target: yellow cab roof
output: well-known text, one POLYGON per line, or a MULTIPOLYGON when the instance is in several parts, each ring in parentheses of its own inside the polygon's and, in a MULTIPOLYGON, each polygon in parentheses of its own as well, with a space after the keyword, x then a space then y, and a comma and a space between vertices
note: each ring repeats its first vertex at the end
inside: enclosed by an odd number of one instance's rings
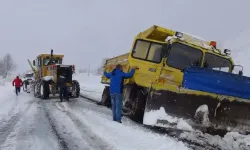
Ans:
MULTIPOLYGON (((38 57, 50 57, 52 55, 50 54, 42 54, 38 55, 38 57)), ((57 57, 62 58, 65 56, 63 55, 57 54, 53 54, 53 57, 57 57)))

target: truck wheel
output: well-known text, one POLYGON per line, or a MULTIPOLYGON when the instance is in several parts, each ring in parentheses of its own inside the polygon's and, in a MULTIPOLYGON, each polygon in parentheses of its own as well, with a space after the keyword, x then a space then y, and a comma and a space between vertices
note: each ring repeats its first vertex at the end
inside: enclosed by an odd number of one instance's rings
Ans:
POLYGON ((80 85, 78 81, 74 80, 72 82, 72 91, 71 96, 74 98, 78 98, 80 95, 80 85))
POLYGON ((140 88, 136 87, 136 89, 133 89, 133 91, 135 95, 134 99, 133 99, 130 117, 132 120, 140 123, 143 121, 144 112, 146 103, 146 100, 147 94, 144 89, 139 87, 140 88))
POLYGON ((39 97, 39 93, 38 95, 39 92, 37 91, 40 91, 40 88, 38 84, 36 83, 34 83, 34 97, 39 97))
POLYGON ((197 124, 199 124, 203 126, 205 126, 209 125, 210 121, 209 122, 209 118, 208 114, 209 116, 209 111, 208 106, 204 104, 204 105, 199 106, 196 111, 195 114, 194 118, 194 122, 197 124))
POLYGON ((102 97, 101 101, 96 104, 103 105, 109 108, 110 106, 111 108, 111 100, 109 88, 110 87, 106 86, 103 91, 102 96, 102 97))
POLYGON ((45 81, 42 81, 40 87, 40 98, 43 99, 48 99, 49 97, 49 83, 45 81))

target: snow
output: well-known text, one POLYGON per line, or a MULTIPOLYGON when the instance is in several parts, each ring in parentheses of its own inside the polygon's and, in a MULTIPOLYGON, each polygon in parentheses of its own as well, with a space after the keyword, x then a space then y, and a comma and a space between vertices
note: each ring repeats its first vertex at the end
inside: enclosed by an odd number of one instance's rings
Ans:
MULTIPOLYGON (((183 37, 179 39, 181 40, 182 40, 182 41, 186 39, 187 40, 199 45, 200 45, 205 48, 211 50, 212 50, 212 46, 209 46, 207 41, 206 41, 201 38, 197 38, 199 37, 190 34, 184 33, 183 37)), ((166 41, 170 40, 171 42, 172 40, 178 38, 175 36, 169 36, 164 40, 166 41)))
POLYGON ((73 77, 75 79, 79 81, 81 90, 81 95, 83 95, 85 97, 92 99, 96 101, 100 101, 102 96, 103 89, 105 88, 105 85, 101 84, 101 75, 97 75, 90 73, 91 74, 85 73, 80 73, 82 74, 78 74, 73 77))
POLYGON ((157 124, 157 120, 165 120, 170 123, 172 124, 174 123, 176 124, 178 129, 186 130, 191 131, 193 131, 193 129, 185 120, 181 118, 173 117, 169 115, 166 113, 164 108, 162 107, 158 110, 152 110, 148 112, 145 112, 143 122, 144 124, 153 126, 157 124))
POLYGON ((53 80, 53 76, 46 76, 42 78, 45 80, 46 81, 53 80))
MULTIPOLYGON (((90 127, 90 130, 100 137, 105 141, 108 141, 112 147, 114 147, 119 150, 136 150, 141 149, 150 150, 154 149, 157 150, 174 149, 179 150, 177 149, 183 150, 188 149, 182 142, 174 140, 169 137, 165 135, 161 135, 154 133, 135 125, 128 121, 123 118, 123 122, 122 124, 115 122, 111 121, 111 116, 104 112, 108 109, 99 109, 97 114, 93 109, 83 109, 82 107, 91 108, 91 104, 86 103, 81 107, 72 109, 70 108, 73 114, 79 118, 83 123, 90 127), (82 111, 78 111, 79 108, 82 111)), ((111 110, 107 111, 110 115, 111 110)), ((80 104, 75 104, 78 105, 80 104)))
POLYGON ((56 140, 54 139, 54 135, 50 132, 48 127, 43 125, 46 120, 39 115, 38 108, 33 98, 28 94, 21 91, 20 95, 16 97, 14 88, 11 84, 11 82, 4 80, 5 84, 0 87, 0 101, 1 105, 0 114, 0 122, 1 120, 0 129, 0 149, 8 150, 21 149, 35 149, 39 150, 46 149, 59 149, 56 140))
MULTIPOLYGON (((141 131, 142 129, 138 125, 136 126, 131 122, 124 122, 125 118, 123 118, 123 124, 118 124, 113 122, 107 121, 107 119, 111 120, 111 117, 101 113, 97 115, 93 109, 84 109, 80 106, 79 106, 82 112, 76 111, 78 110, 73 111, 76 116, 91 127, 93 131, 104 139, 111 142, 112 145, 116 145, 118 149, 156 149, 171 149, 172 138, 170 143, 165 143, 165 146, 162 142, 165 140, 169 141, 168 137, 163 136, 155 134, 151 131, 141 131), (104 126, 98 126, 98 124, 102 124, 104 126), (124 138, 125 138, 127 142, 123 142, 124 138), (147 139, 151 137, 151 141, 147 139)), ((204 134, 198 130, 194 130, 188 123, 188 121, 181 118, 173 117, 165 113, 164 107, 159 110, 146 112, 143 123, 152 126, 156 125, 157 119, 162 119, 166 120, 170 123, 175 124, 176 128, 186 131, 179 136, 179 140, 190 141, 206 146, 216 147, 220 149, 234 150, 235 149, 250 149, 249 144, 250 146, 250 135, 242 135, 236 132, 228 132, 225 136, 221 137, 217 135, 204 134)), ((85 96, 91 98, 95 98, 96 101, 101 101, 101 95, 103 88, 104 90, 104 85, 100 83, 101 77, 100 75, 96 75, 83 73, 75 76, 75 78, 79 80, 81 86, 84 90, 80 92, 85 96)), ((202 105, 196 110, 207 113, 207 105, 202 105)), ((85 104, 83 107, 89 108, 89 106, 85 104)), ((169 127, 166 125, 162 125, 162 127, 169 127)), ((181 142, 177 142, 177 145, 181 144, 181 142)))
MULTIPOLYGON (((78 99, 72 100, 66 103, 58 103, 58 99, 53 99, 45 101, 32 97, 34 95, 21 92, 19 96, 16 96, 10 82, 6 82, 4 86, 0 86, 0 102, 3 107, 0 111, 0 149, 10 150, 19 149, 31 150, 35 149, 40 150, 44 149, 49 150, 70 149, 74 150, 83 149, 110 150, 114 149, 123 150, 133 150, 142 149, 149 150, 153 149, 160 150, 169 149, 184 150, 188 149, 184 143, 171 138, 166 135, 161 135, 149 131, 142 127, 137 126, 123 119, 123 125, 112 121, 111 112, 108 108, 100 107, 100 108, 95 104, 78 99)), ((90 90, 97 89, 98 91, 98 86, 92 86, 90 90)), ((89 78, 89 76, 84 76, 89 78)))
MULTIPOLYGON (((15 95, 14 87, 11 84, 11 77, 2 81, 3 85, 0 85, 0 102, 2 106, 0 112, 0 149, 12 150, 17 149, 39 149, 58 150, 64 147, 74 150, 81 149, 104 149, 133 150, 142 149, 149 150, 153 149, 158 150, 169 149, 184 150, 188 149, 186 145, 179 140, 185 141, 189 140, 204 145, 211 145, 223 149, 242 149, 243 146, 246 150, 250 148, 245 146, 250 145, 250 136, 242 135, 236 132, 229 132, 223 137, 200 133, 188 132, 184 132, 177 138, 173 138, 165 134, 159 134, 143 126, 132 121, 125 117, 122 118, 122 124, 117 123, 112 121, 111 110, 79 98, 68 102, 58 103, 59 99, 52 99, 47 101, 43 101, 33 97, 33 94, 28 94, 23 92, 18 96, 15 95)), ((91 98, 95 98, 96 101, 100 101, 102 92, 104 85, 100 84, 101 75, 88 74, 82 74, 78 74, 73 77, 80 82, 82 94, 91 98)), ((160 110, 149 112, 145 114, 145 123, 153 125, 157 122, 155 118, 164 119, 172 123, 176 124, 176 128, 190 131, 194 131, 185 119, 173 117, 165 113, 165 111, 162 107, 160 110)), ((201 106, 199 111, 206 111, 205 106, 201 106)))
POLYGON ((199 107, 198 108, 196 111, 195 116, 195 118, 198 117, 198 113, 201 112, 203 113, 203 117, 202 124, 208 126, 209 124, 209 119, 208 114, 209 116, 209 111, 208 106, 204 104, 205 105, 202 105, 199 107))

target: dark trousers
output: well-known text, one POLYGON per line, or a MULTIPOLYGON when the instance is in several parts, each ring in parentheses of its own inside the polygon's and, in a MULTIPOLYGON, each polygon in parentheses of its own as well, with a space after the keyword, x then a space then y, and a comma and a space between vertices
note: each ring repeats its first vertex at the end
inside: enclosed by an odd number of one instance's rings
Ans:
POLYGON ((20 94, 20 87, 15 87, 16 91, 16 94, 17 96, 19 92, 20 94))
POLYGON ((70 99, 68 97, 68 91, 67 87, 60 87, 60 99, 62 102, 63 98, 63 96, 66 100, 70 99))

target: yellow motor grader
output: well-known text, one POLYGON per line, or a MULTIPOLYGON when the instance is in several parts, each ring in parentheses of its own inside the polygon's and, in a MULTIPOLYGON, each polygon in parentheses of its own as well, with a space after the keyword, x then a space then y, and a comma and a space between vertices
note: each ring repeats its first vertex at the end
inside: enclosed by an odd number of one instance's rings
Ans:
POLYGON ((56 83, 59 76, 64 75, 67 81, 68 93, 70 98, 78 98, 80 94, 80 86, 78 81, 74 80, 72 80, 72 76, 75 71, 75 66, 73 65, 66 65, 62 64, 64 55, 55 55, 53 54, 53 50, 51 50, 51 54, 41 54, 37 56, 35 60, 33 60, 33 67, 29 59, 28 61, 35 75, 35 82, 33 86, 34 88, 34 96, 43 99, 48 99, 50 94, 54 96, 59 93, 59 88, 56 83))
MULTIPOLYGON (((130 66, 138 66, 140 70, 136 70, 133 78, 124 80, 123 114, 128 116, 134 120, 142 123, 146 125, 166 127, 173 123, 168 118, 175 117, 182 118, 195 127, 213 128, 226 130, 231 128, 236 130, 240 128, 244 130, 250 129, 250 78, 243 76, 243 67, 239 65, 235 65, 230 55, 230 50, 226 49, 222 50, 217 48, 215 41, 206 41, 191 35, 154 25, 135 36, 130 52, 107 60, 104 66, 104 71, 110 72, 116 64, 122 64, 123 71, 127 72, 131 69, 130 66)), ((110 97, 109 88, 110 80, 103 76, 102 77, 101 83, 106 84, 100 104, 110 106, 110 97)))

